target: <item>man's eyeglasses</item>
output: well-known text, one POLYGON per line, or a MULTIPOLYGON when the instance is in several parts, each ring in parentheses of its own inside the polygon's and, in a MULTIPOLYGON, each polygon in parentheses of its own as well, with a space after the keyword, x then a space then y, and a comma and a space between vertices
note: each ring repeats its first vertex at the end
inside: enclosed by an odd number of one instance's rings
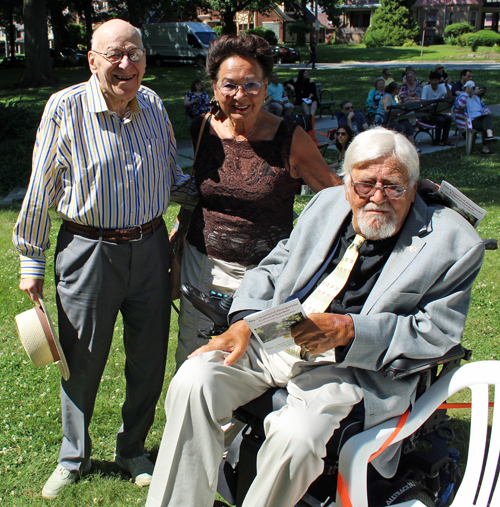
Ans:
POLYGON ((345 110, 353 110, 353 106, 351 105, 352 106, 344 107, 345 110))
POLYGON ((242 85, 237 84, 228 82, 224 82, 219 87, 220 91, 226 96, 231 97, 235 95, 240 87, 241 87, 245 94, 250 95, 257 95, 262 88, 262 84, 259 82, 248 82, 242 85))
POLYGON ((403 196, 409 185, 405 187, 398 185, 387 185, 377 186, 371 183, 365 182, 354 182, 351 176, 351 185, 354 189, 357 195, 363 198, 367 198, 373 196, 378 188, 380 189, 385 197, 389 199, 399 199, 403 196))
POLYGON ((108 61, 113 64, 120 63, 124 55, 127 55, 128 59, 133 62, 138 62, 143 58, 144 54, 144 50, 140 48, 134 48, 127 51, 115 50, 117 49, 110 50, 105 53, 100 52, 93 50, 92 51, 104 57, 108 61))

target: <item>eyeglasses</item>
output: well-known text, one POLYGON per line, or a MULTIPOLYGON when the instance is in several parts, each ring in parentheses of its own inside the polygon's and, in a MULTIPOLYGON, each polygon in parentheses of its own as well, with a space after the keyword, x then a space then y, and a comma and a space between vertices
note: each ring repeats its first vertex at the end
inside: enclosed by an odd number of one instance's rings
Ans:
POLYGON ((127 55, 128 59, 133 62, 138 62, 143 58, 144 54, 144 50, 140 48, 134 48, 127 51, 123 51, 115 49, 107 51, 108 52, 104 53, 93 50, 92 51, 104 57, 108 61, 113 64, 120 63, 124 55, 127 55))
POLYGON ((219 86, 220 91, 226 96, 231 97, 235 95, 240 87, 241 87, 245 94, 250 95, 257 95, 261 89, 262 85, 260 82, 248 82, 242 85, 237 84, 233 83, 225 82, 219 86))
POLYGON ((363 198, 367 198, 373 196, 378 188, 381 190, 383 195, 388 199, 399 199, 403 196, 409 185, 405 187, 398 185, 387 185, 377 186, 371 183, 365 182, 354 182, 351 177, 351 185, 354 189, 357 195, 363 198))
POLYGON ((337 132, 337 136, 346 136, 347 134, 347 132, 344 132, 340 131, 342 132, 337 132))
POLYGON ((344 107, 345 110, 353 110, 353 106, 347 106, 349 107, 344 107))

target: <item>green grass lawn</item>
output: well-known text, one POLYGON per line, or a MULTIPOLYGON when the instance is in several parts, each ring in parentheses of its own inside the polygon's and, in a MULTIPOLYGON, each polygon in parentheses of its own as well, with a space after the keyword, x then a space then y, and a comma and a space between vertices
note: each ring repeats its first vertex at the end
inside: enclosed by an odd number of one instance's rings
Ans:
MULTIPOLYGON (((368 48, 363 44, 336 44, 332 45, 318 45, 318 62, 326 62, 337 63, 355 61, 369 62, 370 61, 413 61, 417 62, 430 61, 440 61, 445 64, 448 61, 479 60, 500 60, 500 54, 493 51, 491 47, 479 47, 475 53, 472 53, 471 49, 448 45, 440 45, 424 46, 422 57, 420 47, 413 47, 409 48, 401 47, 390 47, 368 48)), ((306 47, 300 47, 302 59, 309 55, 306 47)))
MULTIPOLYGON (((0 269, 0 441, 0 505, 21 507, 50 505, 62 507, 144 505, 148 490, 136 487, 113 463, 115 436, 121 424, 120 409, 124 399, 124 356, 122 340, 123 327, 121 321, 117 322, 112 350, 102 380, 91 428, 95 473, 82 480, 79 485, 69 488, 55 501, 44 501, 40 495, 41 487, 56 465, 61 437, 61 420, 59 398, 59 374, 55 365, 37 369, 30 363, 20 343, 15 329, 14 316, 33 306, 18 289, 18 257, 11 243, 12 229, 18 213, 18 207, 0 209, 0 250, 3 254, 0 269)), ((485 158, 476 153, 466 157, 462 142, 461 147, 421 156, 422 176, 440 182, 443 178, 451 182, 489 212, 477 230, 483 238, 500 238, 500 156, 485 158)), ((474 286, 471 306, 462 344, 473 350, 473 360, 497 359, 500 332, 499 251, 488 251, 483 266, 474 286)), ((181 98, 199 71, 189 67, 149 69, 144 83, 156 90, 164 100, 179 138, 188 138, 181 98)), ((319 71, 324 88, 332 88, 336 99, 350 98, 360 108, 377 72, 358 69, 319 71)), ((20 91, 10 87, 21 75, 16 71, 0 72, 0 102, 15 101, 41 111, 46 100, 57 88, 20 91)), ((163 400, 174 371, 177 324, 173 314, 168 364, 163 393, 157 408, 157 417, 146 444, 155 453, 160 443, 164 421, 163 400)), ((488 84, 487 102, 497 102, 499 85, 494 71, 477 71, 475 81, 488 84)), ((45 296, 50 310, 55 315, 53 279, 53 249, 48 258, 45 296)), ((58 72, 61 81, 60 88, 87 78, 89 73, 81 69, 66 69, 58 72)), ((461 433, 467 427, 468 411, 456 411, 452 414, 454 426, 461 433)), ((60 220, 52 213, 53 223, 51 239, 54 244, 60 220)), ((177 206, 172 206, 165 217, 168 226, 172 223, 177 212, 177 206)), ((296 210, 300 213, 309 197, 297 197, 296 210)), ((280 71, 282 77, 292 74, 280 71)))

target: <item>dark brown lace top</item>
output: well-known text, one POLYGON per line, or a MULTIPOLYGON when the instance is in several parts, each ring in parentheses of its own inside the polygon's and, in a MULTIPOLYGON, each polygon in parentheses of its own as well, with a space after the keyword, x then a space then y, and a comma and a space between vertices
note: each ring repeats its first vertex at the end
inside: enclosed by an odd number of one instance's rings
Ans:
MULTIPOLYGON (((195 165, 195 180, 200 196, 200 200, 193 214, 187 237, 188 241, 202 253, 227 262, 235 262, 245 266, 257 264, 273 249, 280 240, 289 236, 293 226, 293 205, 297 182, 289 173, 289 160, 292 138, 296 125, 282 121, 273 140, 267 141, 236 141, 232 139, 222 139, 211 133, 208 121, 203 135, 195 165)), ((191 135, 196 143, 203 118, 199 117, 192 123, 191 135)))

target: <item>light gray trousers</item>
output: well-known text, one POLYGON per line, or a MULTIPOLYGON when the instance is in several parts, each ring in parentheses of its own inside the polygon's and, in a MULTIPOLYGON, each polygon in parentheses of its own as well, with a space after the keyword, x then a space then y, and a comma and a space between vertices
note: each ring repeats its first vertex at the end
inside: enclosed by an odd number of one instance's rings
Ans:
POLYGON ((323 470, 327 443, 340 422, 363 397, 363 390, 355 385, 350 371, 339 368, 331 363, 308 363, 298 361, 284 352, 270 356, 252 344, 245 356, 233 367, 224 366, 223 359, 228 354, 218 351, 205 353, 185 362, 175 376, 168 390, 166 404, 167 421, 147 501, 146 507, 212 507, 215 497, 219 465, 223 454, 224 436, 221 426, 229 422, 234 409, 257 397, 270 387, 288 387, 287 405, 280 410, 269 414, 265 420, 266 439, 258 454, 257 475, 244 500, 243 507, 293 507, 323 470))
POLYGON ((154 420, 155 408, 163 386, 168 340, 170 313, 169 248, 166 228, 163 223, 156 231, 137 242, 118 244, 92 240, 70 233, 62 227, 58 237, 55 265, 60 340, 68 362, 70 373, 69 381, 61 381, 63 440, 58 461, 67 469, 75 472, 90 459, 92 447, 88 430, 99 385, 109 353, 118 311, 122 313, 124 325, 126 396, 122 409, 123 423, 117 436, 116 453, 123 457, 129 458, 142 455, 147 434, 154 420))

